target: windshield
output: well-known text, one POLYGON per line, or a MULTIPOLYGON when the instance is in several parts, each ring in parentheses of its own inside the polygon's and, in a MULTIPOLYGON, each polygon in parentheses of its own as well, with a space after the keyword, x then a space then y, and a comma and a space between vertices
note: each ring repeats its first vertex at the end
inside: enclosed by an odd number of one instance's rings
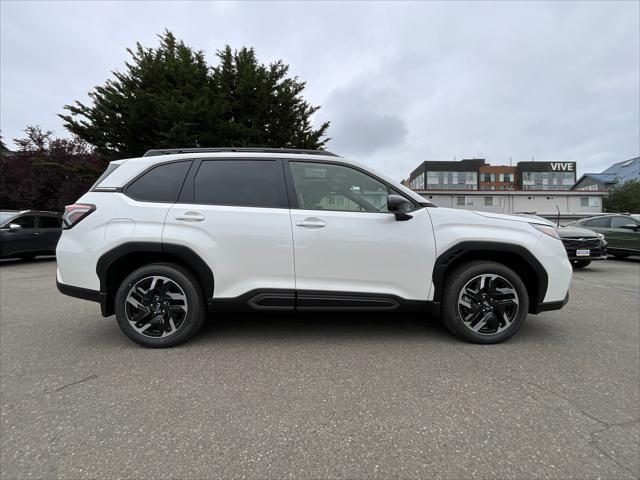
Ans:
POLYGON ((17 212, 0 212, 0 225, 4 224, 7 220, 11 219, 11 218, 16 216, 17 212))

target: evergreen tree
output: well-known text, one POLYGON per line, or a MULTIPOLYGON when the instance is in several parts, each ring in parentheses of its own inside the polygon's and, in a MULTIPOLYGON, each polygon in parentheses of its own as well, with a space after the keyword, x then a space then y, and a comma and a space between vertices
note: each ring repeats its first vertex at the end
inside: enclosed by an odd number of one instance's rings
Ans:
POLYGON ((308 148, 322 148, 329 139, 323 139, 329 122, 314 131, 310 118, 320 107, 309 105, 301 96, 305 83, 287 76, 289 67, 280 61, 267 66, 259 63, 253 49, 244 48, 233 52, 229 46, 216 53, 220 64, 211 68, 207 65, 203 52, 194 50, 168 31, 161 35, 159 48, 145 48, 138 43, 135 50, 128 50, 132 58, 124 73, 114 72, 114 77, 89 93, 92 103, 88 105, 78 102, 64 107, 70 113, 60 116, 68 130, 95 147, 97 153, 109 158, 140 156, 149 148, 252 146, 308 148))
POLYGON ((619 183, 609 190, 609 196, 605 199, 604 206, 606 212, 621 213, 640 213, 640 181, 634 179, 625 181, 624 183, 619 183))

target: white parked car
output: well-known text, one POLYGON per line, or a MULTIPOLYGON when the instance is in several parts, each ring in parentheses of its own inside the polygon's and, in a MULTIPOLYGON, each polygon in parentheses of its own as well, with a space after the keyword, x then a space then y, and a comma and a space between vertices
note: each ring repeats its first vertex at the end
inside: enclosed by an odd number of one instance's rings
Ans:
POLYGON ((509 338, 522 326, 527 314, 562 308, 567 302, 572 268, 554 227, 522 217, 439 208, 406 187, 354 162, 325 151, 232 148, 224 149, 151 150, 143 157, 112 162, 93 188, 65 210, 63 232, 57 248, 57 284, 61 293, 99 302, 104 316, 115 314, 122 331, 133 340, 148 347, 173 346, 191 337, 202 325, 208 310, 230 306, 261 310, 418 310, 439 315, 450 330, 463 339, 478 343, 495 343, 509 338))

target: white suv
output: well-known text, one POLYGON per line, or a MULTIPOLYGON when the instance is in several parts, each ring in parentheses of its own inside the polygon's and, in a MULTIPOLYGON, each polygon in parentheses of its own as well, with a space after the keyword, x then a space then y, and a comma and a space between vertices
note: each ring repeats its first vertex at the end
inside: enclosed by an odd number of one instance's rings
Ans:
POLYGON ((258 310, 418 310, 439 315, 453 333, 469 342, 494 343, 507 339, 519 329, 529 313, 562 308, 567 302, 572 270, 565 250, 553 227, 520 217, 435 207, 416 193, 378 173, 326 151, 224 148, 208 149, 152 150, 143 157, 112 162, 92 189, 64 211, 64 229, 57 248, 57 286, 63 294, 100 302, 103 317, 114 314, 127 337, 147 347, 173 346, 191 337, 204 322, 208 308, 239 307, 258 310))

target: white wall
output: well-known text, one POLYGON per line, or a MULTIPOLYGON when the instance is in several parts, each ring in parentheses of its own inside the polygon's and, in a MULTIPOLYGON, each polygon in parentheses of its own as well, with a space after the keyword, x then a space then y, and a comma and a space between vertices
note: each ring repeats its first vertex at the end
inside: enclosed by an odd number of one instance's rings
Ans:
POLYGON ((556 213, 558 207, 561 213, 595 214, 602 213, 602 196, 598 196, 585 194, 580 196, 576 196, 553 192, 533 193, 525 195, 506 194, 496 195, 490 191, 478 195, 423 193, 421 195, 436 205, 440 207, 485 211, 496 213, 537 212, 542 213, 556 213), (581 206, 581 196, 592 198, 590 206, 581 206), (485 203, 485 197, 493 197, 496 204, 488 207, 485 203), (457 205, 457 196, 465 196, 465 206, 457 205))

